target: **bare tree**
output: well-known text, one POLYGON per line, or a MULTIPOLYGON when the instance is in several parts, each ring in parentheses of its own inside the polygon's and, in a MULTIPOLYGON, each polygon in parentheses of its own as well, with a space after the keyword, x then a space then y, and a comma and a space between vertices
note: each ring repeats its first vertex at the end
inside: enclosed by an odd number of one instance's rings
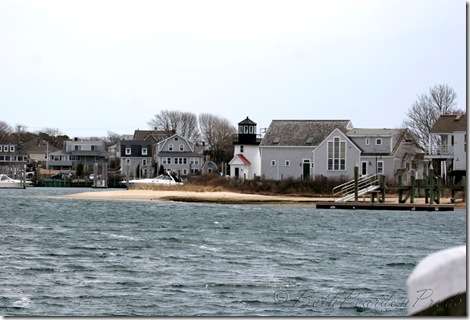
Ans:
POLYGON ((121 140, 121 135, 117 133, 111 131, 107 131, 107 135, 106 144, 110 146, 118 143, 119 140, 121 140))
POLYGON ((171 135, 173 130, 178 134, 187 139, 194 142, 200 137, 200 133, 198 129, 197 116, 190 112, 185 112, 168 110, 164 110, 155 115, 153 119, 148 122, 148 125, 157 130, 164 131, 167 135, 171 135))
POLYGON ((11 134, 13 133, 13 129, 9 124, 5 122, 0 120, 0 143, 6 143, 10 142, 11 134))
POLYGON ((60 130, 61 129, 53 128, 47 128, 47 127, 42 129, 38 132, 41 133, 46 134, 50 137, 57 137, 63 134, 62 133, 60 130))
POLYGON ((231 124, 230 121, 224 118, 213 114, 204 113, 199 115, 199 124, 202 137, 208 143, 213 157, 215 161, 223 161, 227 160, 227 157, 232 157, 233 153, 232 136, 237 133, 236 127, 231 124))
POLYGON ((407 112, 407 118, 402 125, 405 128, 409 128, 413 133, 419 137, 419 145, 423 150, 427 150, 429 143, 429 132, 439 117, 444 114, 461 114, 465 112, 455 107, 457 103, 456 100, 457 96, 454 90, 447 85, 439 84, 429 89, 429 94, 423 94, 418 96, 418 99, 407 112))

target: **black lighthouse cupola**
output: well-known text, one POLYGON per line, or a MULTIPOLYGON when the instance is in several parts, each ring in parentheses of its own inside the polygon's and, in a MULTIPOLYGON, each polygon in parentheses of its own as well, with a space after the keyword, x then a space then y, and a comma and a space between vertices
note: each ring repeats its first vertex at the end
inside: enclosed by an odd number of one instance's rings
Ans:
POLYGON ((237 138, 239 139, 236 139, 238 144, 259 144, 260 142, 258 138, 257 137, 257 124, 251 120, 248 117, 239 123, 238 124, 238 133, 237 138))

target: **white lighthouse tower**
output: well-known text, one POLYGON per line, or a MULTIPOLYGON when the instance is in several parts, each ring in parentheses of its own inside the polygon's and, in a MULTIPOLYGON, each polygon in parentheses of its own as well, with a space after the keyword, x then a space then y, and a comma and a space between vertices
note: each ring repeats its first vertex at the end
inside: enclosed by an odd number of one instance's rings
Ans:
POLYGON ((234 147, 234 158, 229 162, 230 168, 230 176, 236 178, 249 179, 253 179, 261 174, 261 166, 259 145, 261 141, 261 136, 257 134, 257 124, 248 118, 245 119, 238 124, 238 133, 234 137, 233 143, 234 147))

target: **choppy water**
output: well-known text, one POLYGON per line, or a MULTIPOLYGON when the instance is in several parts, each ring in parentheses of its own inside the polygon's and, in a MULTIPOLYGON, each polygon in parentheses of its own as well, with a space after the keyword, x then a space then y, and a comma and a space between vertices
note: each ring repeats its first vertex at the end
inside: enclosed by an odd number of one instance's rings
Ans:
POLYGON ((466 243, 466 214, 464 210, 449 212, 409 212, 318 210, 311 207, 195 204, 148 201, 103 201, 48 198, 48 196, 87 191, 82 189, 29 188, 25 190, 0 190, 0 315, 59 316, 184 316, 250 316, 255 315, 278 316, 377 316, 406 315, 406 279, 420 260, 435 251, 466 243))

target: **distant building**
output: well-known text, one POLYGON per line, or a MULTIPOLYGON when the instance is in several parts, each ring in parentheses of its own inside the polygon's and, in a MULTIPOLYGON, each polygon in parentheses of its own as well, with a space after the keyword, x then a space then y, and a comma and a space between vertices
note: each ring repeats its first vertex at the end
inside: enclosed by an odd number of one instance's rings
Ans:
POLYGON ((120 140, 118 144, 118 156, 121 160, 121 173, 128 176, 133 179, 144 178, 150 178, 154 176, 155 172, 153 165, 152 143, 147 141, 131 140, 120 140))
POLYGON ((429 148, 425 158, 439 163, 439 168, 437 168, 440 172, 441 177, 445 177, 449 175, 462 176, 466 176, 467 152, 467 119, 466 115, 445 114, 447 115, 441 115, 430 131, 429 148))
POLYGON ((340 140, 344 141, 343 137, 345 132, 352 127, 351 121, 347 120, 273 120, 270 125, 260 145, 262 176, 267 179, 281 180, 289 177, 301 179, 310 179, 313 175, 322 174, 328 176, 333 176, 348 175, 350 169, 352 169, 359 153, 349 155, 345 158, 345 154, 339 154, 344 146, 342 141, 335 142, 334 151, 339 151, 334 154, 330 153, 328 158, 326 153, 331 147, 329 143, 322 149, 322 154, 317 153, 313 155, 313 151, 318 148, 335 129, 340 140), (331 162, 330 168, 326 164, 327 161, 331 162))
POLYGON ((200 173, 202 167, 204 162, 204 156, 202 153, 202 148, 198 149, 194 143, 177 134, 175 134, 157 143, 157 148, 156 161, 158 166, 162 165, 166 171, 171 171, 176 173, 180 176, 183 176, 200 173))
POLYGON ((84 172, 91 172, 95 163, 101 164, 103 163, 107 163, 111 154, 106 151, 104 141, 97 141, 75 139, 70 141, 65 141, 63 149, 55 152, 50 152, 48 155, 47 164, 49 169, 54 170, 76 170, 78 164, 80 163, 84 165, 84 172))
POLYGON ((22 149, 18 149, 17 144, 0 144, 0 172, 8 175, 11 177, 15 177, 16 174, 22 170, 23 170, 28 161, 28 156, 22 149))

